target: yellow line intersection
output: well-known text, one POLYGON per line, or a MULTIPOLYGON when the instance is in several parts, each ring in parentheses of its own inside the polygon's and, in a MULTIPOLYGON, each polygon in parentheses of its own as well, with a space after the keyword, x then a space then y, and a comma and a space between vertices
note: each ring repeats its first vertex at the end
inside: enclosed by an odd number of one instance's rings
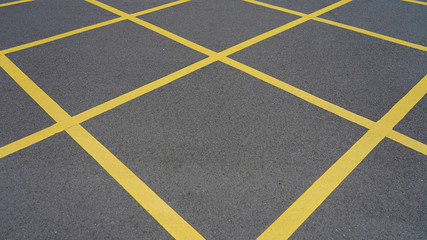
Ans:
POLYGON ((427 75, 386 114, 376 123, 370 120, 306 92, 230 58, 228 56, 252 45, 311 20, 317 21, 354 31, 420 50, 427 51, 426 47, 339 23, 320 18, 318 16, 350 2, 352 0, 343 0, 310 14, 305 14, 251 0, 245 1, 293 14, 302 17, 296 20, 243 42, 218 53, 204 47, 138 18, 138 16, 190 1, 177 1, 151 9, 132 14, 128 14, 95 0, 86 0, 91 3, 121 17, 23 45, 0 51, 0 66, 54 119, 57 123, 40 131, 0 148, 0 158, 22 149, 64 130, 78 143, 140 204, 176 239, 205 239, 183 219, 96 139, 79 124, 83 122, 183 77, 216 61, 220 61, 281 89, 347 120, 369 129, 367 133, 358 141, 289 208, 258 239, 281 239, 289 237, 354 169, 384 137, 388 137, 395 141, 426 155, 427 151, 426 145, 393 130, 393 128, 426 93, 427 87, 427 75), (32 47, 118 22, 129 20, 208 56, 204 59, 146 85, 115 98, 72 117, 65 111, 6 57, 6 54, 32 47))

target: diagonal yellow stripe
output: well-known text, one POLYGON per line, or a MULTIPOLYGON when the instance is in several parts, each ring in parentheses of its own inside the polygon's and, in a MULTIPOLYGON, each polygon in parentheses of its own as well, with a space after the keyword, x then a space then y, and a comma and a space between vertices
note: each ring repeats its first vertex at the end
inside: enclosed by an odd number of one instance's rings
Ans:
MULTIPOLYGON (((95 107, 76 116, 73 121, 67 121, 61 122, 61 125, 53 126, 16 141, 0 148, 0 158, 22 149, 57 133, 64 130, 64 126, 71 126, 82 122, 122 104, 138 96, 129 93, 95 107)), ((310 94, 296 88, 254 69, 230 59, 227 59, 235 62, 233 66, 268 83, 287 91, 311 103, 346 119, 369 129, 374 123, 370 120, 357 115, 314 96, 307 98, 310 94), (296 94, 297 91, 301 94, 296 94)), ((419 142, 400 133, 393 131, 387 136, 391 139, 425 155, 427 152, 427 145, 419 142)), ((147 91, 144 89, 153 89, 157 88, 153 86, 159 82, 156 81, 146 86, 141 87, 131 92, 142 92, 147 91)), ((188 67, 167 76, 164 78, 170 78, 188 70, 188 67)), ((189 66, 189 69, 195 68, 192 71, 199 69, 195 66, 200 63, 196 63, 189 66)), ((149 9, 132 15, 136 15, 148 11, 153 11, 149 9)), ((185 1, 178 1, 172 3, 177 4, 185 1)), ((167 7, 167 5, 163 5, 157 8, 162 8, 167 7)), ((174 41, 180 41, 181 38, 175 38, 174 41)), ((158 88, 164 85, 163 84, 159 84, 158 88)), ((163 78, 158 80, 163 82, 163 78)), ((220 56, 215 55, 217 59, 220 56)))
POLYGON ((213 51, 190 41, 177 35, 156 26, 143 20, 112 7, 108 5, 95 0, 85 0, 88 2, 106 10, 113 13, 125 18, 135 23, 153 31, 168 38, 173 40, 199 52, 209 56, 217 53, 213 51))
POLYGON ((232 54, 243 49, 276 35, 310 20, 320 15, 344 5, 352 1, 353 0, 342 0, 331 5, 314 12, 310 14, 307 14, 300 18, 289 23, 284 25, 262 34, 243 42, 221 52, 222 56, 227 56, 232 54))
POLYGON ((6 3, 0 4, 0 8, 3 7, 14 5, 23 3, 35 1, 33 0, 21 0, 19 1, 15 1, 6 3))
MULTIPOLYGON (((134 98, 153 90, 170 82, 173 78, 171 75, 169 79, 163 79, 163 83, 159 83, 159 85, 151 85, 147 87, 145 86, 130 94, 126 94, 119 97, 99 106, 87 111, 72 118, 67 119, 52 126, 49 130, 37 135, 38 139, 50 134, 65 126, 66 126, 68 132, 84 148, 92 153, 95 159, 106 168, 112 168, 109 170, 114 170, 114 168, 120 168, 120 166, 116 166, 114 162, 119 163, 118 159, 116 158, 85 130, 78 124, 80 121, 84 121, 96 115, 98 115, 134 98), (95 149, 91 149, 90 143, 92 143, 96 140, 95 149), (103 159, 108 159, 106 164, 103 159), (69 128, 69 126, 74 126, 69 128)), ((173 34, 170 34, 166 31, 153 25, 139 19, 133 19, 137 21, 143 21, 137 24, 150 28, 155 31, 174 40, 182 43, 187 46, 192 45, 192 48, 199 51, 203 51, 206 55, 210 55, 210 58, 205 59, 206 62, 200 63, 204 60, 194 64, 200 64, 197 66, 193 66, 193 68, 190 72, 198 69, 220 59, 222 61, 228 61, 232 60, 224 57, 228 56, 226 51, 218 54, 192 42, 173 34)), ((350 112, 320 99, 316 100, 316 96, 308 95, 303 91, 286 84, 276 79, 266 79, 268 80, 261 79, 267 82, 273 82, 270 84, 276 85, 284 90, 289 91, 294 95, 300 94, 304 100, 304 98, 309 99, 305 101, 314 101, 317 105, 329 108, 330 106, 334 107, 338 107, 337 111, 341 111, 349 115, 348 119, 358 119, 365 122, 361 125, 369 125, 373 122, 350 112), (315 101, 319 100, 319 102, 315 101)), ((191 228, 179 215, 173 216, 177 218, 171 222, 172 225, 176 225, 177 221, 183 221, 182 225, 184 226, 183 230, 181 231, 175 227, 175 229, 171 228, 166 229, 174 236, 179 236, 180 239, 196 239, 203 238, 197 232, 193 233, 186 230, 187 228, 191 228)), ((162 218, 164 211, 154 211, 154 216, 159 222, 162 221, 166 222, 170 219, 175 219, 171 217, 162 218)), ((410 138, 398 133, 393 135, 394 131, 387 133, 387 134, 394 138, 411 142, 410 138)), ((256 38, 256 37, 249 42, 246 42, 246 47, 265 39, 267 38, 256 38)), ((145 200, 138 198, 139 194, 132 194, 132 191, 127 189, 131 193, 142 206, 145 200)), ((177 214, 166 204, 166 208, 170 209, 166 211, 169 214, 177 214), (169 211, 172 210, 172 213, 169 211)), ((113 171, 108 171, 113 175, 120 179, 123 177, 113 171)), ((130 15, 124 15, 130 20, 134 17, 130 15)), ((150 212, 151 207, 146 205, 144 207, 150 212)), ((188 73, 184 71, 176 79, 188 73)), ((244 69, 248 66, 241 64, 240 68, 244 69)), ((280 32, 276 32, 268 33, 272 36, 280 32)), ((236 50, 243 49, 240 45, 236 50)), ((153 199, 157 199, 159 196, 153 196, 153 199)), ((316 12, 319 14, 325 13, 321 11, 316 12)), ((316 16, 314 13, 309 18, 316 16)), ((131 176, 124 174, 128 177, 132 178, 131 176)), ((296 25, 300 24, 298 20, 296 25)), ((411 144, 415 142, 419 143, 414 140, 411 144)), ((127 14, 122 12, 121 12, 121 14, 127 14)), ((285 30, 290 28, 283 28, 285 30)), ((232 63, 236 65, 236 62, 232 63)), ((418 145, 419 148, 422 145, 418 145)), ((129 184, 125 181, 126 184, 129 184)), ((26 139, 27 143, 28 139, 26 139)))
MULTIPOLYGON (((67 133, 93 157, 129 194, 161 224, 171 235, 177 239, 205 239, 193 228, 166 203, 158 196, 130 170, 87 131, 78 124, 66 129, 67 133)), ((73 121, 70 115, 66 112, 29 78, 12 62, 5 55, 0 55, 0 65, 23 89, 28 94, 57 122, 66 121, 73 121)), ((53 128, 59 127, 54 125, 53 128)))
POLYGON ((427 75, 416 85, 377 122, 374 127, 370 130, 360 139, 307 190, 257 239, 259 240, 286 239, 290 237, 298 228, 338 186, 363 160, 382 140, 385 136, 391 132, 393 127, 404 117, 427 92, 427 75))
MULTIPOLYGON (((26 49, 47 43, 64 38, 88 31, 106 26, 112 24, 126 20, 127 19, 123 17, 116 18, 106 21, 88 26, 60 34, 28 43, 13 47, 8 49, 0 50, 0 55, 5 55, 14 52, 26 49)), ((175 1, 170 3, 155 7, 135 13, 130 15, 135 17, 139 16, 157 11, 171 7, 180 4, 185 3, 191 0, 181 0, 175 1)))
POLYGON ((84 149, 123 187, 148 213, 154 218, 176 239, 192 239, 196 240, 204 238, 195 230, 165 202, 142 181, 118 159, 96 139, 80 125, 76 125, 66 130, 69 135, 84 149))
MULTIPOLYGON (((318 17, 315 17, 310 20, 317 21, 337 27, 356 32, 373 37, 401 45, 423 51, 427 51, 427 47, 417 44, 402 40, 381 34, 370 31, 360 28, 329 20, 318 17)), ((243 1, 269 8, 284 12, 303 17, 309 15, 304 13, 303 13, 269 4, 255 0, 243 0, 243 1)))
POLYGON ((413 3, 427 6, 427 2, 425 2, 414 0, 401 0, 403 1, 413 3))

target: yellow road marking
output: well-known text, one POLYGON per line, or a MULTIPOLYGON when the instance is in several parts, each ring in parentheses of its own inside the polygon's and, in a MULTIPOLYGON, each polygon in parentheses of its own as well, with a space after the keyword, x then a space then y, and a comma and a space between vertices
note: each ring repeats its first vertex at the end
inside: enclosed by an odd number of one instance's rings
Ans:
POLYGON ((67 113, 52 99, 42 90, 24 73, 11 61, 4 55, 0 55, 0 66, 8 73, 10 77, 14 79, 23 90, 29 94, 31 98, 39 104, 46 112, 50 116, 56 121, 59 122, 72 117, 67 113), (48 111, 45 110, 48 109, 48 111))
MULTIPOLYGON (((129 169, 88 132, 79 124, 66 128, 66 132, 96 160, 139 204, 145 209, 176 239, 205 239, 157 195, 129 169)), ((21 87, 26 93, 44 109, 46 113, 52 117, 58 124, 68 126, 60 121, 74 121, 68 113, 64 110, 41 89, 12 62, 5 55, 0 55, 0 65, 21 87)), ((49 129, 35 136, 44 138, 43 134, 49 134, 57 130, 59 126, 54 125, 49 129)))
POLYGON ((0 8, 2 7, 14 5, 33 1, 35 0, 21 0, 19 1, 10 2, 6 3, 0 4, 0 8))
POLYGON ((265 7, 273 9, 287 13, 295 15, 302 17, 308 15, 308 14, 292 10, 281 7, 266 3, 254 0, 243 0, 243 1, 254 4, 265 7))
POLYGON ((407 2, 414 3, 427 6, 427 2, 418 1, 414 0, 401 0, 407 2))
POLYGON ((416 140, 398 132, 393 130, 386 136, 394 141, 401 144, 405 146, 421 153, 425 155, 427 155, 427 145, 416 140))
POLYGON ((402 40, 377 33, 363 29, 344 24, 337 22, 325 19, 319 18, 314 18, 313 20, 328 24, 334 26, 349 30, 367 35, 373 37, 390 42, 416 49, 423 51, 427 51, 427 47, 417 44, 402 40))
MULTIPOLYGON (((344 24, 330 20, 324 19, 319 17, 315 17, 310 20, 312 20, 320 22, 341 28, 349 30, 356 32, 373 37, 401 45, 423 51, 427 51, 427 47, 417 44, 402 40, 381 34, 370 31, 360 28, 344 24)), ((242 0, 254 4, 269 8, 288 13, 303 17, 309 15, 307 14, 295 11, 265 3, 254 0, 242 0)))
MULTIPOLYGON (((362 126, 369 129, 374 125, 374 122, 310 94, 294 87, 259 71, 238 62, 216 53, 211 55, 214 58, 208 58, 200 61, 167 76, 102 104, 92 108, 73 117, 72 120, 66 120, 60 123, 61 125, 52 126, 48 128, 4 146, 0 148, 0 158, 4 157, 40 141, 69 127, 87 120, 105 112, 157 88, 165 85, 170 82, 209 64, 215 60, 221 58, 223 62, 243 71, 264 81, 303 99, 317 106, 362 126)), ((393 130, 388 137, 395 141, 404 145, 414 150, 426 154, 426 145, 393 130)), ((178 1, 174 4, 185 2, 186 1, 178 1)), ((206 54, 214 51, 207 50, 206 54)), ((166 7, 165 4, 160 7, 166 7)), ((133 14, 139 14, 145 11, 133 14)), ((200 46, 196 44, 194 46, 200 46)), ((175 40, 180 40, 181 38, 175 40)))
POLYGON ((74 30, 43 39, 24 44, 0 51, 0 55, 5 55, 10 53, 15 52, 26 49, 36 46, 51 42, 57 40, 64 38, 81 33, 106 26, 115 23, 126 20, 125 18, 117 18, 103 22, 95 24, 85 27, 74 30))
POLYGON ((95 0, 85 0, 88 2, 101 8, 125 18, 135 23, 151 30, 166 37, 197 51, 209 56, 217 53, 213 51, 197 44, 179 36, 163 29, 136 17, 112 7, 108 5, 95 0))
MULTIPOLYGON (((43 39, 24 44, 7 49, 0 50, 0 55, 5 55, 14 52, 26 49, 47 43, 64 38, 81 33, 95 29, 99 28, 122 21, 127 20, 127 18, 121 17, 106 21, 77 29, 64 33, 53 36, 43 39)), ((191 0, 180 0, 176 1, 156 7, 141 11, 136 13, 129 14, 134 17, 139 16, 157 11, 170 7, 190 1, 191 0)))
POLYGON ((61 122, 54 124, 51 126, 39 131, 18 140, 4 146, 0 147, 0 159, 5 157, 13 153, 23 149, 41 141, 50 137, 56 134, 57 133, 61 132, 70 127, 77 124, 78 123, 74 123, 71 121, 66 120, 61 122), (69 125, 66 124, 68 123, 69 125))
POLYGON ((391 132, 393 127, 404 117, 427 92, 427 75, 416 85, 378 121, 372 129, 371 129, 360 139, 335 163, 305 192, 258 238, 258 240, 269 239, 288 239, 296 230, 338 186, 387 135, 391 132))
POLYGON ((312 104, 337 115, 347 120, 369 129, 374 126, 375 122, 354 113, 320 98, 286 83, 266 74, 239 62, 229 58, 220 59, 222 62, 242 71, 263 81, 287 92, 312 104))
POLYGON ((243 42, 221 52, 220 55, 227 56, 264 40, 271 37, 283 32, 289 29, 299 25, 312 19, 320 15, 337 8, 348 3, 353 0, 342 0, 310 14, 307 14, 300 18, 274 29, 262 34, 243 42))
MULTIPOLYGON (((0 66, 5 67, 9 69, 8 73, 24 80, 17 82, 34 98, 38 98, 37 102, 55 111, 49 113, 54 119, 64 117, 67 119, 58 123, 58 125, 53 125, 50 130, 39 134, 32 135, 42 139, 44 133, 46 136, 57 131, 60 126, 67 126, 66 131, 87 151, 120 183, 138 202, 152 214, 154 218, 160 222, 171 235, 178 239, 203 239, 203 237, 196 231, 154 193, 110 152, 81 126, 76 123, 100 114, 128 101, 168 83, 174 80, 164 80, 165 84, 155 84, 128 95, 123 95, 106 103, 102 106, 95 107, 72 118, 64 111, 64 116, 54 114, 59 106, 25 75, 4 56, 1 57, 0 66), (144 202, 148 199, 151 201, 159 201, 152 205, 148 205, 144 202), (148 192, 144 194, 140 195, 141 188, 145 188, 148 192), (66 124, 75 125, 72 127, 66 124)), ((314 96, 271 77, 260 72, 226 57, 228 55, 242 49, 265 39, 265 35, 259 38, 255 37, 247 41, 242 45, 228 49, 218 54, 212 51, 153 25, 141 20, 146 25, 166 36, 178 41, 184 42, 186 46, 190 45, 195 50, 202 51, 207 55, 211 55, 204 64, 196 63, 204 66, 194 67, 194 71, 215 61, 220 60, 224 62, 228 62, 254 74, 261 75, 266 82, 270 82, 274 85, 295 95, 299 95, 307 101, 314 103, 318 106, 323 106, 326 110, 344 115, 346 119, 352 119, 355 121, 362 121, 362 124, 368 126, 373 122, 314 96)), ((395 138, 406 141, 410 145, 417 141, 412 141, 404 135, 398 133, 394 135, 392 130, 387 131, 387 126, 380 128, 376 123, 362 139, 367 139, 358 144, 363 147, 362 150, 368 150, 367 155, 387 134, 395 138), (378 142, 369 151, 369 149, 377 140, 378 142), (378 132, 384 135, 379 139, 378 132)), ((304 17, 304 21, 324 13, 323 9, 304 17)), ((271 37, 281 32, 280 31, 268 32, 271 37)), ((128 14, 124 13, 127 19, 134 18, 128 14)), ((298 25, 303 22, 299 19, 294 26, 298 25)), ((178 78, 189 73, 184 72, 178 78)), ((290 28, 289 27, 280 29, 284 31, 290 28)), ((339 7, 341 2, 334 4, 339 7)), ((326 8, 332 9, 332 5, 326 8)), ((357 149, 353 145, 352 149, 357 149)), ((359 150, 353 150, 359 153, 359 150)), ((311 211, 307 217, 313 212, 311 211)), ((423 146, 418 144, 418 147, 423 146)), ((349 153, 346 156, 353 154, 349 153)))
POLYGON ((112 109, 145 94, 163 86, 197 70, 206 66, 216 61, 216 58, 212 57, 207 58, 202 60, 188 66, 180 70, 175 72, 155 81, 134 90, 94 107, 75 116, 73 118, 75 121, 81 123, 112 109))
POLYGON ((217 59, 213 57, 209 57, 204 59, 166 76, 129 92, 96 106, 70 118, 68 118, 40 131, 6 145, 0 148, 0 158, 4 157, 34 144, 47 138, 68 128, 81 123, 101 114, 125 103, 172 82, 213 62, 217 61, 217 59))
POLYGON ((181 217, 166 203, 142 181, 118 159, 95 138, 80 125, 76 125, 66 130, 69 135, 84 149, 123 187, 132 197, 176 239, 180 239, 184 240, 191 239, 205 239, 181 217))
MULTIPOLYGON (((160 79, 131 91, 85 111, 69 119, 57 123, 47 128, 4 146, 0 148, 0 158, 4 157, 45 139, 70 127, 86 121, 103 113, 165 85, 218 60, 213 57, 209 57, 168 75, 160 79)), ((350 121, 366 128, 370 129, 374 126, 375 122, 362 116, 358 115, 297 88, 241 63, 229 58, 222 58, 221 61, 231 66, 296 96, 310 103, 350 121)), ((420 142, 393 130, 387 137, 414 150, 427 155, 427 145, 420 142)))

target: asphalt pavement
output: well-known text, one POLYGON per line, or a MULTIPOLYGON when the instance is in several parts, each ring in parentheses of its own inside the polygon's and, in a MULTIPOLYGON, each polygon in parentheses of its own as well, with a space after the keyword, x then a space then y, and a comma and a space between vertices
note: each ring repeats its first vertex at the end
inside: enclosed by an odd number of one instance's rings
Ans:
POLYGON ((261 0, 98 0, 0 0, 0 239, 321 239, 427 239, 427 1, 393 0, 261 0))

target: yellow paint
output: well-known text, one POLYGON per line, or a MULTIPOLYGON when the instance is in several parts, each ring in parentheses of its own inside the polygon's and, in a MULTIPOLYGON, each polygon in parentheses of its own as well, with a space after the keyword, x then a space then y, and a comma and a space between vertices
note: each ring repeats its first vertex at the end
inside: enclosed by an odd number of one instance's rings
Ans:
POLYGON ((239 62, 229 58, 225 58, 220 61, 231 66, 274 86, 283 90, 312 104, 337 115, 352 122, 369 129, 374 126, 375 122, 356 114, 336 105, 322 99, 288 84, 257 70, 239 62))
POLYGON ((418 1, 414 0, 401 0, 407 2, 414 3, 427 6, 427 2, 418 1))
MULTIPOLYGON (((376 123, 292 86, 261 72, 229 58, 227 56, 314 18, 324 13, 351 1, 347 0, 341 1, 311 14, 303 14, 301 18, 253 38, 219 53, 210 50, 142 20, 135 15, 151 12, 155 9, 148 10, 133 14, 128 14, 96 1, 87 1, 117 14, 121 17, 108 21, 10 49, 0 52, 3 54, 24 49, 93 29, 127 19, 200 52, 210 56, 172 74, 99 105, 73 117, 71 117, 61 108, 5 56, 0 56, 0 66, 53 118, 58 122, 50 127, 10 144, 0 148, 0 157, 4 157, 12 152, 26 147, 64 130, 77 142, 117 181, 176 239, 202 239, 204 238, 162 200, 98 141, 78 124, 165 85, 190 73, 219 60, 324 109, 367 128, 371 129, 319 179, 277 220, 261 235, 259 239, 281 239, 285 236, 290 236, 341 182, 386 135, 390 138, 416 150, 425 153, 427 149, 425 145, 402 134, 396 132, 391 129, 413 106, 425 92, 425 78, 400 101, 380 121, 376 123)), ((157 10, 188 1, 179 1, 156 8, 157 10)))
POLYGON ((190 0, 178 0, 173 2, 161 5, 157 7, 149 8, 151 9, 143 10, 129 15, 136 17, 137 16, 139 16, 144 15, 150 13, 165 9, 170 7, 178 5, 184 3, 192 1, 190 0))
MULTIPOLYGON (((312 95, 261 72, 231 59, 225 57, 223 53, 217 54, 212 51, 199 50, 205 52, 205 54, 211 54, 213 58, 208 58, 187 67, 158 80, 95 107, 73 117, 73 121, 66 120, 62 122, 63 126, 69 126, 80 123, 114 108, 122 104, 168 83, 174 80, 209 64, 215 60, 220 59, 224 62, 230 65, 262 80, 303 99, 317 106, 362 126, 369 129, 373 126, 374 122, 312 95)), ((48 131, 50 134, 44 134, 44 130, 31 135, 0 148, 0 156, 3 157, 31 145, 65 129, 56 127, 54 131, 48 131)), ((419 142, 402 134, 392 131, 389 137, 394 140, 412 149, 425 154, 425 144, 419 142)), ((163 5, 162 6, 132 14, 134 16, 147 13, 182 3, 188 1, 177 1, 172 3, 163 5)), ((198 45, 188 41, 190 45, 197 46, 192 48, 198 49, 198 45)), ((113 21, 123 20, 127 18, 121 17, 113 21)), ((252 0, 246 0, 249 2, 257 2, 252 0)), ((160 31, 163 30, 153 25, 156 28, 160 31)))
MULTIPOLYGON (((65 128, 67 133, 81 146, 133 197, 145 209, 176 239, 205 239, 195 230, 159 197, 144 183, 88 132, 82 127, 79 124, 75 125, 75 120, 30 79, 12 62, 5 55, 0 55, 0 65, 21 87, 40 107, 58 123, 43 131, 33 135, 34 138, 40 138, 47 137, 54 134, 60 128, 65 128), (74 125, 70 128, 69 125, 74 125)), ((27 138, 18 143, 28 145, 28 138, 27 138)), ((22 146, 15 146, 16 149, 22 146)))
POLYGON ((172 82, 186 75, 212 63, 216 61, 216 59, 212 57, 207 57, 209 58, 204 59, 166 76, 148 84, 122 95, 90 109, 77 115, 73 117, 75 121, 81 123, 112 109, 123 104, 143 95, 154 90, 172 82))
POLYGON ((0 54, 4 54, 3 55, 22 50, 37 46, 57 40, 64 38, 81 33, 91 30, 99 28, 115 23, 126 20, 125 18, 119 17, 121 18, 117 18, 103 22, 95 24, 85 27, 74 30, 43 39, 24 44, 18 46, 3 50, 0 51, 0 54))
POLYGON ((199 52, 209 56, 217 53, 197 44, 170 32, 165 30, 145 21, 117 9, 105 4, 95 0, 86 0, 86 1, 106 10, 113 13, 126 18, 131 21, 135 23, 151 30, 166 37, 184 45, 199 52))
MULTIPOLYGON (((0 148, 0 158, 2 158, 13 153, 45 139, 70 127, 81 123, 101 114, 125 103, 145 94, 172 82, 213 62, 216 61, 217 58, 209 57, 188 66, 184 68, 143 86, 110 100, 104 103, 87 110, 71 118, 68 118, 40 131, 4 146, 0 148)), ((0 67, 2 66, 0 61, 0 67)))
POLYGON ((286 239, 290 237, 298 228, 337 187, 390 132, 395 125, 404 117, 427 92, 427 75, 415 86, 397 103, 392 107, 390 111, 386 114, 360 139, 334 164, 307 190, 257 239, 259 240, 286 239))
POLYGON ((0 4, 0 8, 3 7, 14 5, 23 3, 35 1, 33 0, 21 0, 19 1, 10 2, 6 3, 0 4))
POLYGON ((427 51, 427 47, 395 38, 384 35, 370 31, 363 29, 344 24, 329 20, 320 18, 314 18, 313 20, 328 24, 334 26, 349 30, 367 35, 373 37, 390 42, 416 49, 423 51, 427 51))
MULTIPOLYGON (((384 35, 356 27, 329 20, 318 17, 315 17, 310 20, 312 20, 320 22, 341 28, 364 34, 373 37, 401 45, 423 51, 427 51, 427 47, 417 44, 402 40, 384 35)), ((258 1, 254 0, 244 0, 244 1, 261 6, 273 9, 287 13, 303 17, 308 16, 308 14, 303 13, 276 6, 258 1)))
POLYGON ((192 239, 196 240, 205 239, 181 217, 166 203, 142 181, 118 159, 95 138, 80 125, 76 125, 66 130, 69 135, 84 149, 123 187, 148 213, 154 218, 176 239, 181 239, 183 240, 192 239))
POLYGON ((42 90, 24 73, 11 61, 4 55, 0 55, 0 67, 4 69, 18 84, 23 90, 29 94, 31 98, 35 100, 55 121, 59 122, 72 117, 67 113, 52 99, 42 90))
POLYGON ((352 1, 353 0, 342 0, 329 6, 321 9, 310 14, 307 14, 300 18, 267 32, 250 39, 234 46, 225 50, 220 53, 221 55, 226 56, 230 55, 243 49, 260 42, 271 37, 283 32, 289 29, 299 25, 312 19, 320 15, 337 8, 352 1))
POLYGON ((254 4, 265 7, 273 9, 287 13, 294 15, 296 15, 302 17, 308 15, 308 14, 292 10, 266 3, 254 0, 243 0, 243 1, 254 4))
MULTIPOLYGON (((0 55, 6 55, 6 54, 26 49, 37 46, 57 40, 78 34, 109 25, 126 20, 128 18, 121 17, 88 26, 50 37, 32 42, 17 46, 4 50, 0 50, 0 55)), ((130 15, 134 17, 139 16, 157 11, 180 4, 190 1, 191 0, 180 0, 166 4, 156 7, 138 12, 130 15)))
POLYGON ((43 140, 54 135, 55 134, 64 131, 65 129, 64 127, 57 123, 53 125, 37 132, 25 137, 6 145, 0 148, 0 159, 5 157, 13 153, 23 149, 43 140))
POLYGON ((405 135, 400 133, 393 130, 386 136, 394 141, 401 144, 405 146, 421 153, 425 155, 427 155, 427 145, 425 144, 415 140, 405 135))

